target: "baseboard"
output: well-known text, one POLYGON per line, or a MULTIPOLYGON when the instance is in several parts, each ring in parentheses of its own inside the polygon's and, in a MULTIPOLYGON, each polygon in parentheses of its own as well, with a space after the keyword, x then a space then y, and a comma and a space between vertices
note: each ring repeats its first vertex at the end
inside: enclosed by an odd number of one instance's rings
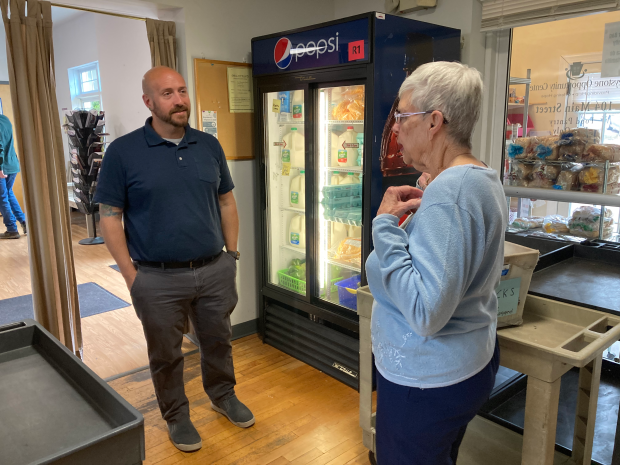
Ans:
POLYGON ((254 319, 232 326, 232 340, 234 340, 254 334, 258 332, 258 325, 259 319, 254 319))

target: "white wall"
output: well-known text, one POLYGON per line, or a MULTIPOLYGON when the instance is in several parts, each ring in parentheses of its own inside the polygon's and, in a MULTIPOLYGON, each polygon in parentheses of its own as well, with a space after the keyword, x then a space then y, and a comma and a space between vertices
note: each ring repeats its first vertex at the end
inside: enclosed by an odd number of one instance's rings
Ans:
MULTIPOLYGON (((56 88, 59 116, 62 125, 64 121, 64 114, 63 109, 71 110, 72 106, 68 73, 68 69, 98 60, 98 51, 96 40, 88 41, 79 38, 92 37, 96 28, 96 18, 94 14, 84 13, 53 28, 53 33, 55 64, 56 88)), ((67 136, 63 130, 63 142, 66 162, 70 160, 67 136)))
MULTIPOLYGON (((481 4, 479 0, 437 0, 438 6, 432 9, 416 11, 402 16, 404 17, 448 27, 460 29, 464 44, 461 52, 462 62, 476 68, 484 74, 485 54, 485 35, 480 32, 481 12, 481 4)), ((385 0, 335 0, 335 15, 336 19, 372 11, 384 11, 385 0)), ((473 151, 475 155, 480 153, 481 125, 480 120, 476 127, 473 139, 473 151)))
MULTIPOLYGON (((103 109, 106 113, 106 129, 109 134, 109 142, 143 125, 150 113, 141 100, 141 78, 150 67, 150 52, 144 22, 101 14, 83 13, 53 27, 55 58, 55 67, 57 84, 56 89, 60 119, 64 120, 63 108, 72 109, 68 73, 68 69, 95 61, 99 61, 103 109)), ((65 141, 65 158, 69 159, 66 135, 62 134, 65 141)))
POLYGON ((145 22, 105 15, 95 14, 97 25, 97 39, 101 84, 103 95, 103 106, 106 118, 106 131, 110 133, 109 142, 144 125, 146 119, 150 116, 150 112, 143 103, 141 85, 142 75, 151 68, 150 49, 147 38, 145 22))
MULTIPOLYGON (((193 58, 204 58, 226 61, 251 62, 251 38, 258 36, 334 20, 334 0, 238 0, 232 3, 219 0, 165 0, 167 5, 131 0, 100 0, 94 7, 91 0, 59 0, 59 4, 80 6, 124 14, 175 21, 177 26, 179 65, 180 71, 186 78, 195 111, 193 58)), ((259 194, 254 177, 256 161, 229 161, 230 170, 236 187, 235 191, 241 223, 239 245, 242 256, 238 269, 237 285, 239 293, 239 302, 232 316, 232 323, 237 324, 258 318, 255 256, 260 247, 257 241, 257 217, 254 207, 255 196, 259 194)), ((104 82, 104 103, 107 112, 106 88, 104 82)), ((194 113, 191 119, 192 127, 196 122, 194 113)))

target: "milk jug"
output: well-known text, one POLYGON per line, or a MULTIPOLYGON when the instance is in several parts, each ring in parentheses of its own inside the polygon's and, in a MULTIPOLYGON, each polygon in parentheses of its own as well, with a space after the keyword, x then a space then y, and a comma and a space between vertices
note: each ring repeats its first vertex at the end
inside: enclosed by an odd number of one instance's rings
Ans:
POLYGON ((348 126, 346 131, 338 138, 338 166, 357 166, 358 152, 357 134, 354 130, 353 126, 348 126))
POLYGON ((358 184, 360 179, 356 177, 354 173, 350 172, 349 173, 348 172, 344 178, 345 179, 340 179, 339 183, 340 185, 347 184, 358 184))
POLYGON ((304 136, 300 133, 296 127, 292 127, 290 131, 283 137, 283 141, 285 144, 282 149, 282 159, 284 162, 286 157, 290 158, 291 167, 296 168, 304 168, 305 148, 304 136))
POLYGON ((290 245, 301 248, 305 248, 306 242, 305 215, 296 215, 290 220, 288 241, 290 245))
POLYGON ((339 144, 338 146, 339 138, 340 136, 335 132, 331 131, 331 152, 330 167, 337 167, 339 166, 338 159, 338 150, 339 144))
POLYGON ((347 225, 337 222, 331 222, 331 243, 330 247, 336 247, 340 245, 340 243, 348 237, 347 225))
POLYGON ((331 185, 337 185, 341 184, 342 180, 343 180, 346 178, 346 174, 345 173, 341 173, 335 172, 337 173, 333 173, 331 177, 331 185))
POLYGON ((292 101, 292 111, 293 121, 303 121, 303 115, 304 95, 302 90, 298 90, 293 92, 292 101))
POLYGON ((291 207, 305 209, 305 174, 304 170, 300 170, 300 174, 292 179, 290 184, 289 197, 289 202, 291 207))
POLYGON ((361 239, 362 227, 360 226, 349 225, 348 228, 348 237, 356 238, 361 239))

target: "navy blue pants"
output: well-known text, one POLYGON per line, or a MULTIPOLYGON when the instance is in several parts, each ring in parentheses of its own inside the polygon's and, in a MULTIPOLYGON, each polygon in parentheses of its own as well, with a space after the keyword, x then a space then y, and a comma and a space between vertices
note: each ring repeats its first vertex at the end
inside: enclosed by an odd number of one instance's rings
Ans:
POLYGON ((376 458, 378 465, 455 465, 459 448, 468 424, 487 400, 494 386, 496 374, 499 367, 499 345, 497 341, 493 357, 486 367, 476 375, 455 385, 439 388, 422 389, 409 387, 387 381, 377 370, 376 458))

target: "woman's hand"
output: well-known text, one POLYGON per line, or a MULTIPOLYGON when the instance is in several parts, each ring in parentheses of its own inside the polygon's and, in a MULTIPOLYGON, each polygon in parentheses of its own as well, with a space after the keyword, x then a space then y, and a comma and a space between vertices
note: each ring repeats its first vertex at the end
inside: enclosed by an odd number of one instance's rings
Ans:
POLYGON ((381 204, 377 213, 377 215, 387 213, 395 216, 399 218, 408 212, 417 210, 421 204, 423 192, 422 190, 409 186, 393 186, 388 188, 384 196, 381 204))

